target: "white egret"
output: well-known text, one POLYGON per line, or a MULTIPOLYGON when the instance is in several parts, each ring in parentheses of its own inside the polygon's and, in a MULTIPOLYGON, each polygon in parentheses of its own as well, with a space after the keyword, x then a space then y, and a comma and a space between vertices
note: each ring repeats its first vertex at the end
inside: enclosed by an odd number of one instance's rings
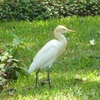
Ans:
POLYGON ((71 32, 75 32, 72 30, 70 30, 65 27, 65 26, 60 25, 56 27, 54 31, 54 37, 55 35, 56 39, 54 39, 45 44, 41 50, 39 50, 39 51, 34 58, 32 63, 31 64, 29 68, 28 73, 32 73, 33 71, 37 69, 36 76, 36 85, 37 87, 38 78, 38 74, 40 70, 41 69, 47 67, 48 69, 48 76, 47 78, 50 89, 51 88, 49 75, 50 71, 50 67, 52 66, 53 62, 55 62, 56 59, 65 51, 67 43, 67 41, 64 35, 62 34, 64 33, 71 32))

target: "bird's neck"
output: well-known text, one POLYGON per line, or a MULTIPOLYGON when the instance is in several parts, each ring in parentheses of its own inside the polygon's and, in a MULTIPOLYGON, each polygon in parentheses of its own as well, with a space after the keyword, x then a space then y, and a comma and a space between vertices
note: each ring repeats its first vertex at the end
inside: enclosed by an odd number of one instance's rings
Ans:
POLYGON ((64 35, 60 33, 54 33, 55 37, 61 42, 64 44, 67 44, 67 41, 64 35))

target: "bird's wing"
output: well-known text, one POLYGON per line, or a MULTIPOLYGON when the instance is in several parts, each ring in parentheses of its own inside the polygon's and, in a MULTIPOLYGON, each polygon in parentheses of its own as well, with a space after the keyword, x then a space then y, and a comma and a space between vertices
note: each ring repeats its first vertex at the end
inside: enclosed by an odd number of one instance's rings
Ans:
POLYGON ((35 69, 40 68, 46 65, 54 63, 52 62, 55 61, 57 56, 59 52, 59 44, 58 46, 59 42, 57 41, 52 40, 52 41, 49 42, 45 45, 44 46, 36 55, 34 58, 32 63, 30 67, 28 72, 30 73, 35 70, 35 69))
POLYGON ((59 45, 59 41, 55 40, 52 40, 50 41, 42 47, 39 51, 35 56, 33 60, 38 59, 42 56, 47 55, 45 54, 55 53, 56 54, 59 47, 58 43, 59 45), (54 51, 53 52, 53 50, 54 50, 54 51), (52 51, 52 52, 51 53, 51 51, 52 51))

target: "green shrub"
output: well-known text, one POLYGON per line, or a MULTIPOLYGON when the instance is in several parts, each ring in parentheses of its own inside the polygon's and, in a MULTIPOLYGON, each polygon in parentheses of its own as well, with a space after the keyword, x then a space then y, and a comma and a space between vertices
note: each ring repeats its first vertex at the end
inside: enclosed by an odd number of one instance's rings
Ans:
POLYGON ((40 20, 41 19, 45 20, 53 17, 64 17, 74 15, 82 16, 93 15, 100 15, 100 5, 99 1, 93 0, 95 1, 91 0, 85 0, 88 2, 82 2, 79 0, 71 0, 67 1, 67 0, 66 1, 62 0, 45 0, 44 2, 44 0, 40 2, 40 0, 5 0, 4 2, 0 2, 0 20, 6 21, 7 20, 28 20, 32 21, 32 20, 36 19, 40 20))
POLYGON ((0 7, 1 5, 0 14, 0 20, 5 20, 3 21, 8 20, 14 20, 12 19, 17 20, 32 20, 38 17, 39 17, 40 14, 42 17, 42 13, 43 14, 45 10, 43 6, 42 7, 43 4, 37 1, 38 2, 28 0, 24 0, 16 1, 15 3, 15 0, 11 0, 9 1, 1 2, 0 7))
POLYGON ((9 80, 17 80, 17 78, 21 75, 26 75, 26 72, 24 68, 20 67, 22 62, 18 59, 19 57, 17 56, 20 56, 18 52, 18 49, 22 41, 21 42, 20 38, 15 35, 14 34, 13 45, 14 46, 10 45, 9 45, 6 47, 6 50, 2 51, 4 50, 0 50, 0 90, 1 90, 5 87, 8 82, 9 84, 9 80), (8 46, 10 47, 8 48, 7 48, 8 46))

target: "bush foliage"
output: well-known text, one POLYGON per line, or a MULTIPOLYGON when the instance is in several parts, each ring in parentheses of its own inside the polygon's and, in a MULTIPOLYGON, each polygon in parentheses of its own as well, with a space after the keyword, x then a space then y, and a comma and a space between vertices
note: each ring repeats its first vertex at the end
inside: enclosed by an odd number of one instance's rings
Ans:
POLYGON ((6 21, 7 20, 28 20, 32 21, 32 20, 36 19, 40 20, 41 19, 45 20, 53 17, 64 17, 74 15, 82 16, 93 15, 93 16, 96 15, 100 15, 100 4, 98 0, 97 1, 95 0, 88 0, 84 2, 81 1, 83 0, 68 0, 70 1, 64 0, 40 0, 42 1, 38 0, 5 0, 2 2, 0 2, 0 20, 6 21))
POLYGON ((22 63, 19 59, 19 58, 21 55, 19 53, 19 49, 18 51, 20 44, 21 46, 22 41, 18 36, 14 35, 13 43, 11 45, 9 44, 5 45, 7 46, 5 51, 4 49, 3 51, 0 47, 0 90, 2 90, 6 85, 8 83, 12 80, 17 80, 17 78, 21 75, 26 75, 25 71, 26 70, 21 67, 22 66, 21 63, 22 63))

